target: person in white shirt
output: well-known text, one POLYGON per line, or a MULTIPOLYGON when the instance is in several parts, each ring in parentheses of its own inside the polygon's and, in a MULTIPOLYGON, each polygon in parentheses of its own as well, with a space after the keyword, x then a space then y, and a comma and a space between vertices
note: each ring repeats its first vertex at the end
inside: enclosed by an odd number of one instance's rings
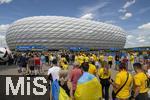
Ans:
POLYGON ((58 65, 57 67, 57 60, 55 59, 54 58, 52 62, 52 66, 53 67, 49 68, 48 72, 47 76, 48 74, 48 79, 50 80, 49 87, 50 92, 49 96, 50 100, 52 100, 52 94, 51 83, 56 80, 60 81, 59 80, 59 74, 61 69, 58 65))
POLYGON ((52 62, 53 66, 50 68, 49 68, 48 72, 48 76, 52 76, 52 80, 51 81, 59 80, 59 73, 61 69, 58 65, 57 67, 57 60, 55 59, 54 58, 52 62))

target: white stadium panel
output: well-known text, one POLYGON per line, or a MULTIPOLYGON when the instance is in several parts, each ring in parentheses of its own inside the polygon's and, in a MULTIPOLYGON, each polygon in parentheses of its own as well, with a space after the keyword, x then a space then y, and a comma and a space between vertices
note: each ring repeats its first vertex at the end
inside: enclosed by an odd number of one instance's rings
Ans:
POLYGON ((23 45, 43 45, 49 48, 56 48, 54 49, 64 48, 68 47, 75 46, 75 47, 80 46, 92 48, 111 48, 115 47, 116 48, 123 48, 125 44, 126 40, 126 32, 121 28, 120 27, 105 23, 88 20, 77 18, 66 17, 60 16, 37 16, 33 17, 29 17, 18 20, 11 24, 8 30, 6 35, 6 39, 7 43, 11 50, 16 48, 16 46, 23 45))

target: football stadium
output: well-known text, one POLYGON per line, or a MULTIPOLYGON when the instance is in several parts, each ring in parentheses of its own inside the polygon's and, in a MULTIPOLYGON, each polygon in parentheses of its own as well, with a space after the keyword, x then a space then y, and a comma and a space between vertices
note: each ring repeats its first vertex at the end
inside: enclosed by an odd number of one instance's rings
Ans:
POLYGON ((22 46, 40 46, 45 47, 51 49, 61 49, 78 47, 87 48, 93 48, 97 49, 102 48, 102 49, 115 48, 123 48, 125 44, 126 40, 126 32, 121 28, 117 26, 101 22, 88 20, 79 18, 75 18, 59 16, 35 16, 33 17, 29 17, 18 20, 12 23, 9 28, 7 32, 6 37, 7 44, 11 50, 13 50, 17 48, 15 47, 22 46))
POLYGON ((150 15, 150 0, 0 0, 0 81, 0 100, 79 100, 150 100, 150 19, 149 21, 150 15))

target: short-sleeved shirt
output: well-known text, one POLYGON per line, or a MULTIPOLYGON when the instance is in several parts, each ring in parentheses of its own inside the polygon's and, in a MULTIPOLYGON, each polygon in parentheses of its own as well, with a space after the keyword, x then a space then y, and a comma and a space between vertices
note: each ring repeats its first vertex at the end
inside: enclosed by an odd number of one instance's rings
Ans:
MULTIPOLYGON (((132 81, 132 77, 130 73, 129 76, 127 83, 125 85, 117 95, 116 97, 118 98, 125 99, 129 98, 130 94, 131 87, 132 81)), ((120 86, 118 87, 121 88, 125 82, 127 78, 127 71, 123 70, 124 71, 120 71, 119 74, 118 72, 115 78, 115 83, 120 86)))
POLYGON ((89 58, 86 56, 85 55, 84 60, 85 62, 89 62, 89 58))
POLYGON ((47 62, 46 61, 45 56, 42 55, 40 59, 41 59, 41 61, 43 64, 47 62))
POLYGON ((29 58, 28 63, 29 66, 34 66, 34 58, 29 58))
POLYGON ((100 61, 104 61, 104 56, 102 55, 100 55, 100 59, 99 57, 100 61))
POLYGON ((97 58, 95 54, 94 54, 91 56, 95 59, 92 60, 97 61, 97 58))
POLYGON ((111 72, 109 68, 108 70, 108 74, 105 74, 104 72, 104 68, 100 68, 98 71, 98 74, 101 79, 107 79, 111 77, 111 72))
POLYGON ((40 65, 40 58, 39 57, 35 57, 34 60, 35 65, 40 65))
POLYGON ((140 88, 140 93, 144 93, 148 91, 148 88, 147 83, 148 79, 145 73, 143 72, 139 73, 134 76, 134 87, 137 86, 141 87, 140 88))
POLYGON ((70 75, 70 79, 72 83, 73 89, 74 91, 76 88, 77 82, 80 77, 82 74, 82 70, 79 68, 75 68, 71 71, 70 75))
POLYGON ((92 64, 89 64, 89 68, 88 72, 91 74, 95 74, 96 72, 96 66, 92 64))
POLYGON ((112 56, 108 56, 108 61, 112 61, 113 59, 113 57, 112 56))
POLYGON ((130 57, 130 62, 133 63, 134 63, 134 56, 132 54, 130 57))
POLYGON ((63 56, 60 60, 60 66, 62 66, 63 68, 64 62, 67 62, 66 58, 64 57, 63 56))
POLYGON ((67 64, 63 64, 62 66, 63 70, 67 70, 69 65, 67 64))
POLYGON ((58 81, 59 79, 59 73, 61 69, 60 67, 54 66, 48 70, 48 75, 50 75, 51 73, 53 81, 57 79, 58 81))
POLYGON ((78 57, 78 60, 81 65, 84 61, 84 55, 83 57, 82 55, 78 57))

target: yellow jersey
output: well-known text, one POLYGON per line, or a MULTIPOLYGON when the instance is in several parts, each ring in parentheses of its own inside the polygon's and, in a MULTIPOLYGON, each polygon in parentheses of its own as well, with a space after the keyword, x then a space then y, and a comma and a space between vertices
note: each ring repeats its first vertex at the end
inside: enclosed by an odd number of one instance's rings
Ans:
POLYGON ((107 79, 111 77, 111 73, 110 69, 108 69, 108 73, 106 75, 105 72, 104 68, 100 68, 98 71, 98 74, 101 79, 107 79))
POLYGON ((108 56, 108 61, 112 61, 113 59, 113 57, 112 56, 108 56))
POLYGON ((67 64, 63 64, 62 66, 63 70, 67 70, 69 65, 67 64))
POLYGON ((99 61, 104 61, 104 56, 102 55, 100 55, 99 59, 101 60, 99 61))
POLYGON ((97 58, 95 54, 92 55, 94 61, 97 61, 97 58))
POLYGON ((51 55, 49 55, 49 61, 52 61, 53 60, 53 56, 51 55))
POLYGON ((84 56, 80 55, 82 56, 78 56, 78 61, 80 64, 81 65, 84 61, 84 56))
POLYGON ((91 74, 96 74, 96 66, 90 63, 89 66, 89 70, 87 71, 91 74))
POLYGON ((89 57, 85 56, 84 59, 85 62, 89 62, 89 57))
MULTIPOLYGON (((132 81, 133 80, 131 74, 129 74, 128 80, 126 84, 125 85, 121 90, 116 96, 116 97, 121 99, 125 99, 129 98, 130 94, 131 87, 132 81)), ((115 78, 115 84, 119 85, 119 88, 121 88, 125 82, 127 78, 127 71, 123 70, 123 71, 118 72, 115 78)))
POLYGON ((59 60, 62 62, 67 62, 67 61, 65 57, 63 57, 59 60))
POLYGON ((143 72, 139 73, 134 76, 134 89, 135 87, 135 86, 139 86, 140 88, 140 93, 144 93, 148 91, 148 88, 147 83, 148 79, 145 73, 143 72))
POLYGON ((78 57, 79 56, 75 56, 75 62, 79 62, 78 57))
POLYGON ((130 62, 133 63, 134 63, 134 56, 132 54, 130 57, 130 62))
POLYGON ((61 65, 59 66, 63 66, 65 61, 66 63, 67 61, 65 57, 62 57, 60 60, 59 64, 61 65))

